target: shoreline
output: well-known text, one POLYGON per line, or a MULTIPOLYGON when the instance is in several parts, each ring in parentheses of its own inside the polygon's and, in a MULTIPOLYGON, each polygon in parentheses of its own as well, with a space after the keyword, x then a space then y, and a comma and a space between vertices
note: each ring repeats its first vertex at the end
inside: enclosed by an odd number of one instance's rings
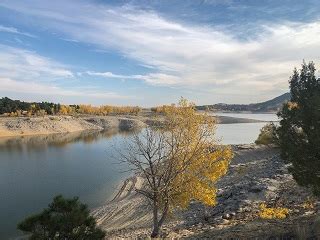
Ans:
POLYGON ((145 123, 136 119, 132 119, 124 116, 118 117, 103 117, 95 116, 89 117, 85 116, 81 117, 67 116, 46 116, 44 117, 0 117, 0 138, 22 137, 27 136, 40 136, 56 134, 61 134, 74 133, 88 131, 117 130, 133 130, 145 127, 145 123))
MULTIPOLYGON (((163 117, 156 118, 155 116, 149 115, 144 116, 142 115, 134 116, 136 115, 121 115, 117 116, 55 116, 33 117, 0 117, 0 138, 4 138, 30 136, 44 135, 64 133, 72 133, 93 130, 109 130, 113 129, 120 130, 136 130, 144 128, 146 126, 152 126, 160 123, 163 121, 163 117)), ((239 118, 224 116, 213 116, 217 119, 217 124, 251 123, 256 123, 267 122, 269 121, 264 121, 252 119, 239 118)))

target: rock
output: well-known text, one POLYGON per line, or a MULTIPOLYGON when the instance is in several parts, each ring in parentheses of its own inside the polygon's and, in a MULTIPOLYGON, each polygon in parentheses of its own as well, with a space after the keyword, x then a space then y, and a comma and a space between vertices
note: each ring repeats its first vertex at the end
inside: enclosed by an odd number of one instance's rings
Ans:
POLYGON ((231 218, 229 214, 225 214, 221 217, 224 219, 230 219, 231 218))
POLYGON ((226 225, 230 223, 230 220, 226 219, 223 219, 221 223, 221 224, 226 225))
POLYGON ((235 212, 231 212, 230 215, 232 217, 236 216, 236 213, 235 212))
POLYGON ((263 186, 255 186, 251 188, 248 190, 248 191, 252 193, 258 193, 262 191, 264 189, 263 186))

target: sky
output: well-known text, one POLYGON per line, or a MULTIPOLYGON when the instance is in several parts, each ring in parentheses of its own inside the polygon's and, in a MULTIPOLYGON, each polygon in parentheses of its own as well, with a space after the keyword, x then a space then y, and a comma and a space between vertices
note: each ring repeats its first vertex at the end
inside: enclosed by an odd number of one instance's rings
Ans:
POLYGON ((320 63, 320 0, 179 0, 67 0, 0 0, 0 98, 5 96, 26 101, 49 101, 67 104, 85 104, 139 105, 145 107, 176 102, 183 96, 199 105, 218 103, 252 103, 268 100, 288 91, 288 81, 294 67, 300 67, 302 61, 314 61, 317 67, 320 63))

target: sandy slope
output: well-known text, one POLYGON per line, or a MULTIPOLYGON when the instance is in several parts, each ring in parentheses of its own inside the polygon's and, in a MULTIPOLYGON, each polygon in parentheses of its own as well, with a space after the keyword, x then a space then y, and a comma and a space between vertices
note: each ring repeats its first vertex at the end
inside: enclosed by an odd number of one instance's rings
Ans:
POLYGON ((113 199, 109 203, 94 210, 92 214, 96 218, 98 223, 103 229, 107 229, 109 234, 112 232, 117 233, 122 230, 138 229, 144 227, 149 227, 152 219, 152 217, 149 204, 138 194, 134 190, 142 187, 143 181, 141 177, 133 177, 126 180, 120 188, 118 192, 113 199))

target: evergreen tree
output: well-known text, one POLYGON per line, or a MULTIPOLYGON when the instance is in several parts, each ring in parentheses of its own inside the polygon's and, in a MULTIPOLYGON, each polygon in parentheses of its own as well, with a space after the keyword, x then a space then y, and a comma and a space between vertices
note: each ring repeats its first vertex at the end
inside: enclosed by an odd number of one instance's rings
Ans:
POLYGON ((292 76, 289 81, 290 85, 291 100, 283 106, 283 109, 277 114, 282 118, 278 132, 282 158, 292 163, 290 170, 297 182, 302 185, 311 187, 317 195, 320 195, 320 79, 315 76, 316 70, 313 61, 307 64, 303 62, 301 70, 299 71, 295 69, 292 76))
POLYGON ((17 225, 19 229, 25 232, 31 233, 30 239, 37 240, 51 239, 52 240, 95 240, 104 239, 105 234, 103 231, 96 227, 96 222, 94 218, 90 216, 89 211, 86 205, 81 203, 78 198, 66 199, 60 195, 55 197, 47 209, 45 209, 40 213, 29 217, 17 225))

